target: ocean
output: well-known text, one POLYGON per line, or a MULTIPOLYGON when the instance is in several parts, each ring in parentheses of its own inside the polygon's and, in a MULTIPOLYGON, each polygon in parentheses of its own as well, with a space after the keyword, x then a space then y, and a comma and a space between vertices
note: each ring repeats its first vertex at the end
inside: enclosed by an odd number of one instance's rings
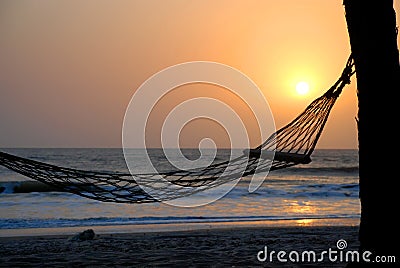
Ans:
MULTIPOLYGON (((0 194, 0 236, 24 234, 66 233, 89 228, 100 230, 115 230, 123 232, 160 230, 167 229, 189 229, 236 225, 250 226, 263 224, 270 225, 312 225, 322 221, 326 224, 342 224, 346 222, 358 222, 360 215, 358 176, 358 150, 316 149, 311 157, 313 162, 303 165, 299 165, 281 170, 271 171, 262 184, 255 192, 248 192, 250 179, 245 177, 226 195, 212 203, 197 207, 178 207, 162 203, 127 204, 107 203, 89 199, 68 193, 51 190, 41 187, 25 187, 24 191, 16 191, 32 180, 0 166, 0 186, 2 190, 0 194)), ((2 149, 2 151, 35 160, 66 167, 88 170, 128 172, 121 148, 109 149, 2 149)), ((185 155, 196 157, 199 151, 186 149, 185 155)))

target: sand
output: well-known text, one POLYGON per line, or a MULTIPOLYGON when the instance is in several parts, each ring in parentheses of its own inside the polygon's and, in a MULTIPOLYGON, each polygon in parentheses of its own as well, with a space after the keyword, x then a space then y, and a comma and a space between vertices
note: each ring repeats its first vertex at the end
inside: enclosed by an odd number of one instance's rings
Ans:
MULTIPOLYGON (((312 250, 319 253, 330 248, 337 250, 336 244, 339 239, 344 239, 347 243, 347 250, 358 250, 358 226, 323 226, 303 227, 295 226, 293 227, 264 227, 226 228, 203 230, 164 232, 156 232, 105 234, 95 234, 94 240, 78 241, 73 241, 71 235, 57 235, 13 237, 0 237, 0 267, 7 267, 345 267, 347 262, 332 262, 326 257, 324 262, 291 262, 283 263, 274 258, 272 263, 268 261, 260 262, 257 258, 257 254, 267 246, 267 250, 284 251, 288 254, 292 251, 301 252, 307 250, 312 250)), ((83 231, 89 228, 82 228, 83 231)))

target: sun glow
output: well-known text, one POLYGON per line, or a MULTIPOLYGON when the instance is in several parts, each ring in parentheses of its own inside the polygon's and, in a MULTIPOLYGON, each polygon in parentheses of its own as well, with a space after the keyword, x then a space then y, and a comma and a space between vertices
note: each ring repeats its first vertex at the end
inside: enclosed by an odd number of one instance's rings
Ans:
POLYGON ((296 83, 296 92, 300 95, 304 95, 308 93, 310 88, 308 83, 303 81, 296 83))

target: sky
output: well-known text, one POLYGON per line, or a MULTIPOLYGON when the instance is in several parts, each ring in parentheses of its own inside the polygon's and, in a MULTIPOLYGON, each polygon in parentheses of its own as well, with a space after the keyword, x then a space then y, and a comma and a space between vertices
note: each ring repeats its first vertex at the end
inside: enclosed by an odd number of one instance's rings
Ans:
MULTIPOLYGON (((247 76, 257 85, 268 102, 278 129, 296 117, 312 100, 321 95, 334 83, 340 74, 350 53, 350 47, 342 0, 321 1, 317 0, 268 0, 224 1, 220 0, 182 1, 174 0, 118 1, 22 0, 0 0, 0 147, 101 147, 122 147, 122 128, 126 110, 135 92, 149 77, 166 68, 181 63, 195 61, 211 61, 233 67, 247 76), (309 93, 302 95, 295 92, 296 84, 301 81, 309 83, 309 93)), ((154 118, 147 126, 146 144, 150 147, 160 147, 160 130, 167 114, 181 102, 194 97, 211 97, 226 102, 234 108, 243 120, 250 137, 251 147, 260 142, 253 118, 241 100, 222 88, 214 85, 197 85, 184 85, 162 99, 149 118, 154 118)), ((357 113, 356 82, 354 76, 351 85, 346 87, 332 111, 317 148, 357 148, 357 133, 355 117, 357 113)), ((213 138, 218 147, 229 147, 229 134, 218 124, 209 120, 194 120, 182 129, 180 144, 185 147, 196 147, 204 136, 213 138)), ((395 0, 395 9, 399 22, 400 0, 395 0)))

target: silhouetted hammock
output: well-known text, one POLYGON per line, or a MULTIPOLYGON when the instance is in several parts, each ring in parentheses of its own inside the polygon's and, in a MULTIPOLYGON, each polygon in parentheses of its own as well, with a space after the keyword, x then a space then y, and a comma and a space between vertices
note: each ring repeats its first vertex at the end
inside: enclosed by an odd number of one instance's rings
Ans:
POLYGON ((291 122, 274 133, 264 142, 256 148, 245 151, 243 155, 232 160, 213 164, 206 167, 187 170, 175 170, 167 172, 142 174, 136 174, 113 172, 102 172, 73 169, 40 162, 12 155, 4 152, 0 152, 0 164, 18 173, 61 190, 99 201, 123 203, 137 203, 156 202, 164 200, 169 200, 185 196, 247 176, 262 172, 281 169, 300 164, 306 164, 312 162, 310 157, 313 152, 333 106, 345 85, 350 83, 350 78, 354 73, 353 68, 354 64, 352 58, 350 57, 340 77, 336 83, 321 96, 315 100, 298 116, 291 122), (159 183, 161 179, 169 180, 169 184, 159 183), (144 185, 146 191, 142 190, 144 185))

